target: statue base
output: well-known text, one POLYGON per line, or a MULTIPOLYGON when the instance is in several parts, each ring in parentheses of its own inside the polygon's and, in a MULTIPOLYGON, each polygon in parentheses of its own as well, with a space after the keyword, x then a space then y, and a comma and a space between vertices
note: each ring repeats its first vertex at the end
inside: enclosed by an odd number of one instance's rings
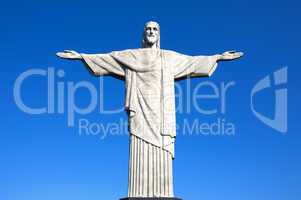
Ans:
POLYGON ((129 197, 120 199, 121 200, 182 200, 182 199, 174 197, 129 197))

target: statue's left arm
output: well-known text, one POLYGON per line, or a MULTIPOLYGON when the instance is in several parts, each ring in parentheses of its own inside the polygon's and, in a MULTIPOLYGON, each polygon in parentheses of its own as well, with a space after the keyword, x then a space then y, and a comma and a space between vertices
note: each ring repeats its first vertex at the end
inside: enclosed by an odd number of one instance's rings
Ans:
POLYGON ((175 80, 176 79, 181 79, 187 77, 200 77, 204 76, 206 77, 211 76, 217 67, 218 62, 221 61, 232 60, 240 58, 243 54, 242 52, 228 51, 222 54, 218 54, 210 56, 190 56, 181 54, 174 52, 169 51, 169 52, 165 53, 167 54, 167 59, 168 63, 172 66, 175 80))

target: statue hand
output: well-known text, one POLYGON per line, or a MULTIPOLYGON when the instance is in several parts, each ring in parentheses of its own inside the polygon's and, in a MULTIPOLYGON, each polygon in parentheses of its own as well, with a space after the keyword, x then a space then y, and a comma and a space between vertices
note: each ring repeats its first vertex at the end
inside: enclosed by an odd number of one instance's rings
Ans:
POLYGON ((228 51, 224 52, 221 56, 220 54, 220 59, 218 60, 232 60, 237 59, 243 56, 243 52, 237 52, 234 50, 230 51, 228 51))
POLYGON ((56 53, 57 56, 61 58, 68 59, 81 59, 82 57, 78 52, 71 50, 63 50, 65 51, 56 53))

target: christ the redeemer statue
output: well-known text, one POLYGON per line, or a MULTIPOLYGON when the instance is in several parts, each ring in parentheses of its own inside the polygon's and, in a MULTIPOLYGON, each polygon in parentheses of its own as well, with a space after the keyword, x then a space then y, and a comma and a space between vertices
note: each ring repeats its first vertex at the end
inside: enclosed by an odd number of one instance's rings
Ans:
POLYGON ((175 103, 174 85, 175 81, 187 77, 208 77, 215 71, 218 62, 224 60, 231 60, 239 58, 244 54, 240 52, 230 51, 224 53, 211 56, 191 56, 185 55, 169 50, 164 50, 160 48, 160 28, 158 23, 152 21, 145 24, 142 42, 142 48, 119 51, 103 54, 84 54, 69 50, 57 53, 60 58, 79 60, 85 63, 89 70, 96 76, 107 75, 113 75, 125 80, 126 88, 126 94, 125 107, 128 113, 129 119, 130 143, 129 170, 128 193, 128 199, 136 197, 143 199, 174 199, 173 184, 172 162, 174 158, 174 147, 176 134, 175 103))

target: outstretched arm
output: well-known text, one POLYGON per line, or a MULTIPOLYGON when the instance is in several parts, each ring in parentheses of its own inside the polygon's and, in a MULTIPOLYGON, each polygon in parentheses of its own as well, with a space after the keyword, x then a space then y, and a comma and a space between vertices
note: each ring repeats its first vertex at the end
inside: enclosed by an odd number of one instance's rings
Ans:
POLYGON ((109 53, 107 54, 82 54, 72 50, 65 50, 62 52, 58 52, 56 55, 61 58, 65 59, 76 60, 82 60, 93 74, 98 76, 103 75, 110 75, 108 74, 115 75, 121 77, 125 76, 125 72, 123 66, 114 59, 109 53))
POLYGON ((222 54, 218 54, 211 56, 189 56, 170 51, 169 50, 166 54, 166 55, 169 65, 171 65, 173 69, 175 79, 181 79, 189 77, 211 76, 215 70, 219 61, 227 61, 236 59, 240 58, 243 54, 242 52, 230 51, 225 52, 222 54))

